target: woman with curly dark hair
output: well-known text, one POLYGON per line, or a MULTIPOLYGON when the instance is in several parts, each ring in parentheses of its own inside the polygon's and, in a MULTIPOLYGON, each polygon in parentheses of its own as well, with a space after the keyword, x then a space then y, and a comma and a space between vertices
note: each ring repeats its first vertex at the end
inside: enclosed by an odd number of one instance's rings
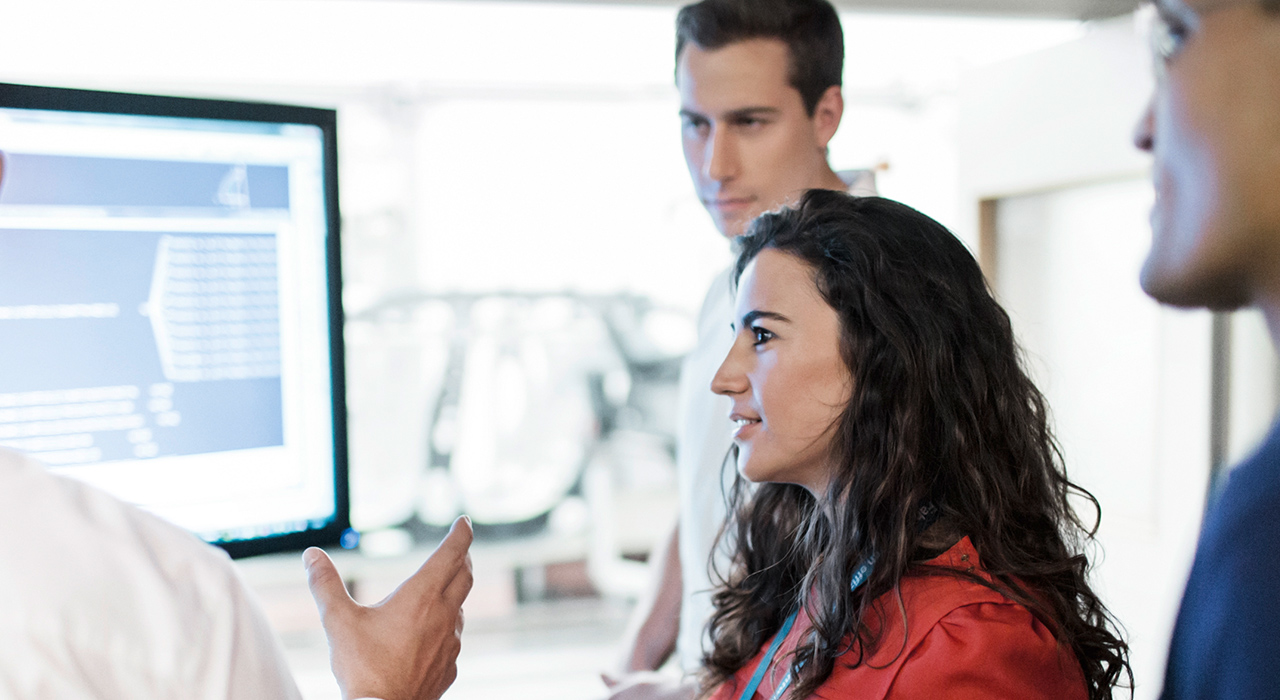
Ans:
POLYGON ((1072 493, 1097 506, 1091 495, 1069 482, 1048 423, 1045 400, 1024 372, 1007 315, 993 298, 973 257, 943 226, 907 206, 888 200, 811 190, 796 207, 761 216, 745 238, 737 266, 738 286, 734 346, 714 379, 712 390, 732 398, 738 478, 730 496, 731 520, 723 536, 735 556, 709 624, 712 647, 705 659, 702 694, 718 700, 789 698, 937 698, 1108 699, 1123 677, 1131 680, 1126 647, 1105 607, 1088 585, 1089 563, 1081 549, 1094 535, 1071 508, 1072 493))

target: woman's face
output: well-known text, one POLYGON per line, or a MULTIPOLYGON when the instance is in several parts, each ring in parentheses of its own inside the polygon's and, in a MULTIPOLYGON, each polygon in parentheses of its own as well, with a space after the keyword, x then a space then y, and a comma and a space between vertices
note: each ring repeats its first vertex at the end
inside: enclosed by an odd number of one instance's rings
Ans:
POLYGON ((813 269, 794 255, 766 248, 749 263, 740 279, 736 303, 733 346, 713 379, 712 390, 733 399, 732 419, 738 423, 734 436, 738 449, 738 469, 744 477, 754 482, 782 482, 800 484, 817 495, 825 492, 830 474, 829 447, 839 418, 851 395, 852 379, 840 353, 840 321, 835 311, 823 300, 813 280, 813 269))

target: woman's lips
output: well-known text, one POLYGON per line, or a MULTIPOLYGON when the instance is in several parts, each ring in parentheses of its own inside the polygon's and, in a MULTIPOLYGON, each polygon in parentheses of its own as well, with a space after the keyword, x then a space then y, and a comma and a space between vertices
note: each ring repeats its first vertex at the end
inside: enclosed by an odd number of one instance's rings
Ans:
POLYGON ((756 431, 761 421, 756 418, 750 418, 736 415, 731 417, 737 427, 733 434, 733 439, 741 441, 749 439, 756 431))

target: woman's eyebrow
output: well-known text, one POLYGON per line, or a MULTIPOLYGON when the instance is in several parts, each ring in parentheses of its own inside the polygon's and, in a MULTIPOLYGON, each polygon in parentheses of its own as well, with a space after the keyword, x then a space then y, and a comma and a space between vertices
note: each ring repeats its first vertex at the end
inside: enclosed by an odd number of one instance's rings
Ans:
POLYGON ((791 323, 790 319, 783 315, 778 313, 765 310, 753 310, 742 316, 742 323, 743 327, 748 326, 757 320, 764 318, 786 323, 791 323))

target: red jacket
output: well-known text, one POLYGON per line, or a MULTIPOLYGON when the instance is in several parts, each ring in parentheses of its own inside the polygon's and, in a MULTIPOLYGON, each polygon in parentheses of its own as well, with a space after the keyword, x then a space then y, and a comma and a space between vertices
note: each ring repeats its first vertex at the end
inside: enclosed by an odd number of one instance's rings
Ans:
MULTIPOLYGON (((900 581, 901 609, 894 591, 885 594, 873 603, 882 612, 885 626, 876 652, 853 669, 838 659, 830 676, 813 697, 828 700, 992 700, 1087 700, 1087 691, 1082 671, 1070 647, 1060 646, 1052 633, 1023 606, 992 590, 971 581, 947 576, 908 575, 900 581)), ((809 629, 808 617, 802 611, 777 653, 754 698, 768 700, 791 668, 791 653, 809 629)), ((982 571, 978 556, 967 536, 928 564, 982 571)), ((753 660, 713 692, 711 700, 737 700, 773 639, 769 639, 753 660)))

